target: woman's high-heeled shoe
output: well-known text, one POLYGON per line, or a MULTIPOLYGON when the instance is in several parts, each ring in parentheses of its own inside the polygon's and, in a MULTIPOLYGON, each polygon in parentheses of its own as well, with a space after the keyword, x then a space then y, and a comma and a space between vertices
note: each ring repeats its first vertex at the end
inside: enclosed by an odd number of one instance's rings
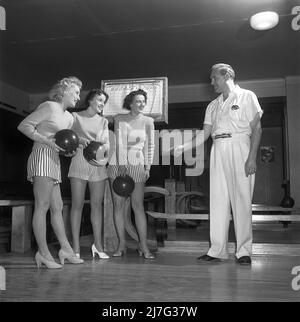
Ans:
POLYGON ((67 260, 71 263, 74 264, 80 264, 84 262, 81 258, 76 257, 75 253, 69 253, 65 251, 62 249, 61 248, 58 254, 61 264, 64 265, 64 261, 67 260))
POLYGON ((97 249, 94 244, 93 244, 91 248, 92 253, 92 257, 95 258, 95 254, 98 254, 99 258, 102 259, 106 259, 111 258, 104 252, 99 252, 97 249))
POLYGON ((126 248, 122 250, 116 250, 118 251, 114 252, 112 256, 115 257, 121 257, 125 255, 127 251, 126 248))
POLYGON ((149 251, 147 253, 143 252, 140 248, 138 249, 137 250, 137 251, 140 257, 142 257, 143 255, 144 259, 154 259, 156 258, 154 254, 149 251))
POLYGON ((54 269, 62 268, 63 266, 59 264, 54 261, 50 260, 47 259, 38 252, 37 252, 35 256, 35 260, 38 268, 39 268, 44 264, 47 268, 54 269))

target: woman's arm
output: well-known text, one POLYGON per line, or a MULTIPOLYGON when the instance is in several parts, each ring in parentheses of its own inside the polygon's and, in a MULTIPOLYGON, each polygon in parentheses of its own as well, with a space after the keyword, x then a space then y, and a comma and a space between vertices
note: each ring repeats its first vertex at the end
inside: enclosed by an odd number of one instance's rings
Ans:
POLYGON ((107 152, 108 155, 109 151, 109 134, 108 123, 107 119, 103 118, 103 127, 98 133, 96 137, 96 141, 103 143, 104 146, 107 152))
POLYGON ((48 140, 49 142, 48 138, 41 134, 37 132, 37 128, 38 124, 45 120, 46 120, 50 117, 51 113, 51 108, 49 103, 45 102, 40 105, 36 110, 29 115, 18 125, 17 129, 21 132, 26 136, 33 140, 42 143, 46 143, 48 140))
POLYGON ((37 130, 37 126, 42 122, 50 118, 52 113, 51 110, 51 105, 48 101, 38 106, 36 110, 29 115, 18 125, 17 129, 25 135, 34 141, 45 144, 56 151, 56 152, 63 151, 63 149, 59 147, 55 144, 55 138, 49 138, 41 134, 37 130))
POLYGON ((120 175, 125 175, 126 173, 127 157, 127 131, 126 122, 123 122, 119 120, 118 115, 115 119, 115 127, 114 131, 116 136, 116 152, 117 164, 119 165, 119 169, 118 171, 120 175))
POLYGON ((151 118, 149 118, 149 122, 147 122, 146 127, 146 140, 143 152, 144 152, 145 168, 145 170, 150 171, 151 166, 153 162, 154 153, 155 147, 155 135, 154 120, 151 118))

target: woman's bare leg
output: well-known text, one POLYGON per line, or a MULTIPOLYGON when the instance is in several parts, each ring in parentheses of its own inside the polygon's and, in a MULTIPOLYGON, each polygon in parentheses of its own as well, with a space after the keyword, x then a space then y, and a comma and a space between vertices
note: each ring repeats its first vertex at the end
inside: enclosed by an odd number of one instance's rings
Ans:
MULTIPOLYGON (((118 196, 111 188, 114 206, 114 219, 116 231, 119 239, 119 243, 118 247, 117 252, 122 251, 124 250, 126 246, 125 233, 125 220, 124 215, 125 203, 125 199, 126 198, 118 196)), ((112 184, 113 180, 109 180, 112 188, 112 184)))
POLYGON ((51 196, 50 211, 51 209, 51 223, 54 231, 61 246, 61 249, 67 252, 68 253, 73 253, 73 250, 70 245, 66 235, 62 213, 63 205, 60 188, 59 184, 55 184, 53 188, 51 196))
POLYGON ((105 188, 106 180, 101 180, 103 181, 93 182, 89 182, 90 195, 91 211, 91 221, 93 229, 94 239, 94 244, 98 251, 103 252, 104 250, 102 244, 102 226, 103 218, 102 220, 103 213, 102 208, 103 210, 103 204, 102 206, 103 201, 105 188))
POLYGON ((131 196, 131 202, 135 217, 135 222, 138 233, 141 251, 145 254, 147 254, 150 252, 147 243, 147 224, 146 215, 144 209, 144 183, 140 182, 136 183, 135 184, 135 188, 131 196))
POLYGON ((47 211, 49 210, 51 197, 54 185, 53 179, 46 177, 33 177, 33 190, 35 202, 32 225, 33 225, 33 230, 40 254, 44 257, 49 260, 54 260, 50 252, 47 244, 46 235, 46 219, 47 211))
POLYGON ((72 202, 70 215, 71 217, 71 225, 73 244, 72 244, 74 252, 76 253, 80 253, 80 232, 82 213, 84 205, 84 201, 87 181, 76 178, 71 177, 70 180, 71 184, 72 202))

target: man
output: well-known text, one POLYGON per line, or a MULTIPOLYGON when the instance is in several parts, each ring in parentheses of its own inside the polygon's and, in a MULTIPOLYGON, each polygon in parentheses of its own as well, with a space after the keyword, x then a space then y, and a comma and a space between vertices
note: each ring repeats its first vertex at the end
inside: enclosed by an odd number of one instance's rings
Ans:
MULTIPOLYGON (((255 177, 257 152, 261 136, 261 128, 260 119, 263 113, 256 96, 253 92, 241 88, 234 83, 235 73, 230 65, 220 63, 213 66, 211 72, 211 82, 216 93, 221 94, 207 106, 203 130, 204 141, 211 135, 213 142, 210 161, 210 232, 211 246, 207 254, 199 257, 199 261, 212 262, 228 258, 228 233, 231 210, 233 215, 237 245, 236 256, 238 264, 251 264, 252 244, 252 199, 255 177)), ((189 143, 174 149, 179 150, 188 148, 189 143)))

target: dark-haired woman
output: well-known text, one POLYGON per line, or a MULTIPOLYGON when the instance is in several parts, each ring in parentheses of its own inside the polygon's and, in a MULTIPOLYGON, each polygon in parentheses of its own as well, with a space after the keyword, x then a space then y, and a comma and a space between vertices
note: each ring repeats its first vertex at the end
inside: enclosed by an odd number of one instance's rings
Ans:
POLYGON ((108 121, 100 115, 108 99, 107 93, 100 89, 93 89, 87 95, 85 102, 87 108, 80 112, 71 114, 74 116, 74 123, 72 129, 76 132, 80 139, 80 145, 76 155, 73 158, 70 166, 68 175, 70 179, 72 196, 71 217, 71 226, 73 238, 73 249, 79 259, 80 257, 80 244, 79 240, 81 221, 87 183, 88 183, 90 195, 91 221, 93 230, 94 240, 91 250, 93 258, 97 255, 102 259, 110 258, 104 251, 102 244, 102 205, 105 187, 105 182, 107 178, 106 165, 94 160, 91 162, 87 162, 83 155, 83 149, 92 141, 102 142, 108 154, 109 144, 108 121))
MULTIPOLYGON (((127 174, 131 176, 135 183, 135 188, 131 195, 131 203, 135 217, 135 222, 139 238, 139 254, 146 259, 151 259, 155 257, 150 251, 147 244, 147 222, 144 207, 144 191, 145 183, 149 177, 150 169, 153 160, 154 148, 154 123, 152 118, 144 115, 143 112, 147 102, 147 93, 143 90, 139 89, 128 94, 124 99, 123 108, 130 111, 128 114, 116 115, 115 120, 116 150, 117 164, 110 164, 108 168, 108 173, 110 178, 111 184, 117 176, 127 174)), ((117 257, 123 255, 126 250, 125 231, 124 218, 125 198, 118 195, 112 190, 114 205, 114 217, 116 229, 119 240, 119 246, 113 256, 117 257)))

